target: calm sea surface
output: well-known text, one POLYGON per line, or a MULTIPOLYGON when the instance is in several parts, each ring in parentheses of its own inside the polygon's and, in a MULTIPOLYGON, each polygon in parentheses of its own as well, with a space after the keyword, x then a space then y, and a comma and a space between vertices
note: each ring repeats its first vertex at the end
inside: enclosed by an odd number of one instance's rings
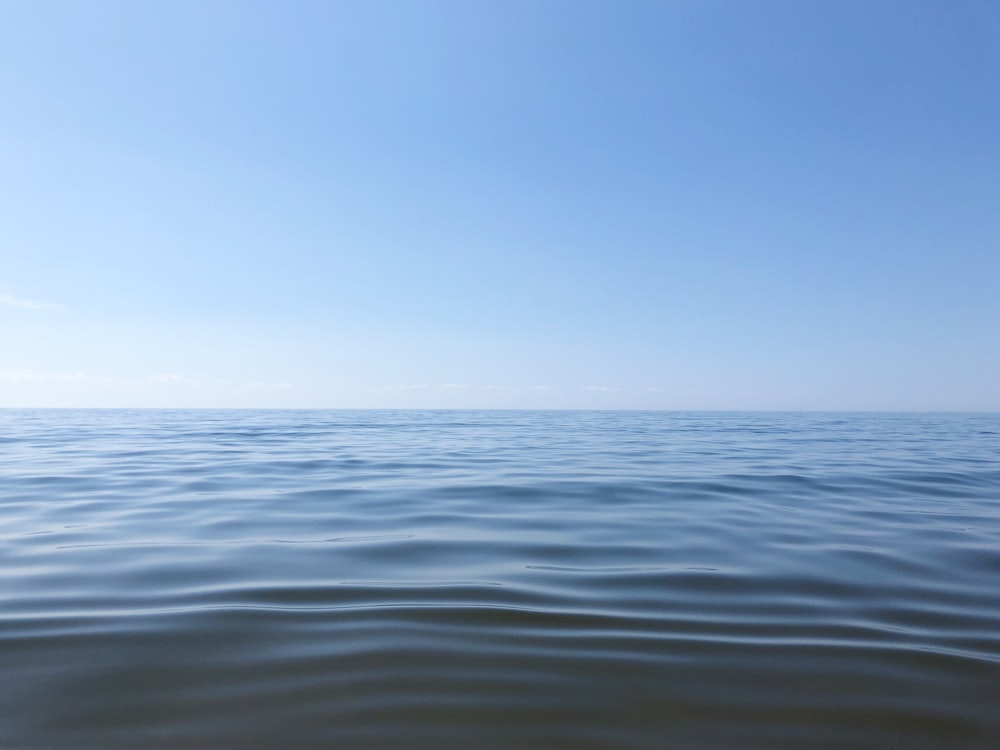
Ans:
POLYGON ((112 411, 0 410, 0 747, 10 750, 413 748, 711 750, 1000 748, 1000 415, 414 411, 112 411))

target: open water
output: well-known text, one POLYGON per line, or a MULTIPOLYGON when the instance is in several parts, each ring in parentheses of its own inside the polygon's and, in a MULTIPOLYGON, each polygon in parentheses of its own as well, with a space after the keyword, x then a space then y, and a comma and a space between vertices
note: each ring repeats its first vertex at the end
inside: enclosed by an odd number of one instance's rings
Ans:
POLYGON ((1000 748, 1000 415, 424 411, 104 411, 10 410, 0 413, 0 747, 10 750, 413 748, 711 750, 1000 748))

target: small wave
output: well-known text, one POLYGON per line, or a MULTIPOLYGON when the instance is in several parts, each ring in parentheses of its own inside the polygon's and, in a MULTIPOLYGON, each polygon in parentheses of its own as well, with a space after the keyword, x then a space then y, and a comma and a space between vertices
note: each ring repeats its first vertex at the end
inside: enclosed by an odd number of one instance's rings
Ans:
POLYGON ((993 747, 1000 736, 1000 646, 997 578, 1000 568, 998 415, 687 414, 648 412, 25 412, 2 414, 7 455, 0 504, 0 636, 6 688, 0 692, 0 745, 24 750, 189 747, 306 748, 422 747, 753 750, 993 747))

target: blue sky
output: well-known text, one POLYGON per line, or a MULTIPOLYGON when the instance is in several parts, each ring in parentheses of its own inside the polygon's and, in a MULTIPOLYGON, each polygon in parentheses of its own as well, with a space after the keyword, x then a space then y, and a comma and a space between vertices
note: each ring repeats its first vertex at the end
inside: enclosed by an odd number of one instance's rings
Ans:
POLYGON ((129 406, 1000 410, 1000 6, 991 0, 591 2, 583 0, 291 2, 7 2, 0 3, 0 406, 129 406))

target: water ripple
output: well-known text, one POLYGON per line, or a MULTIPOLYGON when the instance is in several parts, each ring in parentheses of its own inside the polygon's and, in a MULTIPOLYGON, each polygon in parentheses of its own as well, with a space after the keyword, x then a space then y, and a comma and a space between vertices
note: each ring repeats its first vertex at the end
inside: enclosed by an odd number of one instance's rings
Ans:
POLYGON ((1000 415, 714 414, 641 412, 11 411, 0 415, 0 638, 0 747, 18 750, 150 748, 536 748, 726 750, 733 748, 992 749, 1000 743, 1000 415))

